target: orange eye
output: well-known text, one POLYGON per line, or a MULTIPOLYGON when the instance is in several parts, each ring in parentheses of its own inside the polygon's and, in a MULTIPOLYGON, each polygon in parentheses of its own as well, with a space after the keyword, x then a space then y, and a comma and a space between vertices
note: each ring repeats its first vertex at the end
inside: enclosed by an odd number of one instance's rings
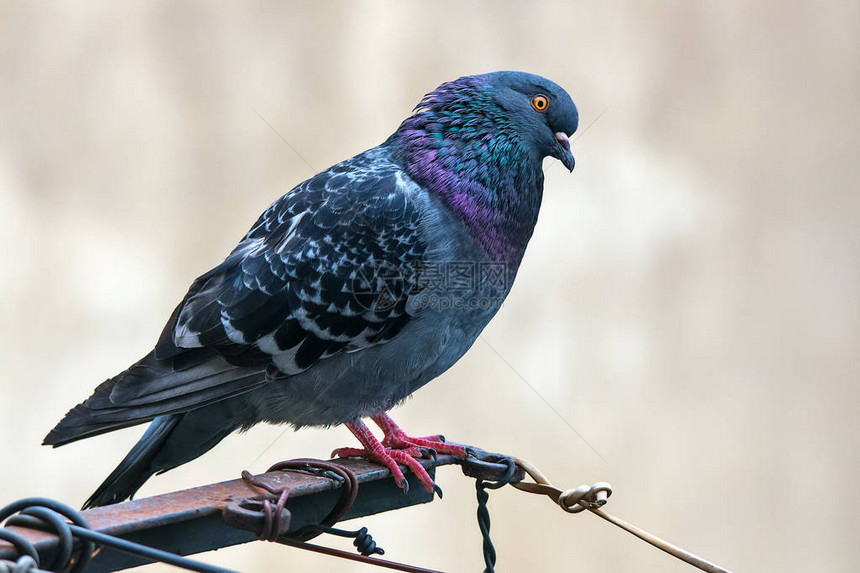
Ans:
POLYGON ((544 95, 539 94, 534 96, 531 101, 533 108, 537 111, 542 113, 546 111, 549 106, 549 99, 544 95))

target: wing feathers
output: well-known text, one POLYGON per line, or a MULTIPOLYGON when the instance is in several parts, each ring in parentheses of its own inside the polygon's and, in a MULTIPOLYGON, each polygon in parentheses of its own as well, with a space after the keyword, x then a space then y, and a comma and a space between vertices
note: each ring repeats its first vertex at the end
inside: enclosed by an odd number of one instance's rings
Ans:
POLYGON ((225 261, 197 279, 169 320, 153 352, 125 372, 101 385, 89 400, 73 409, 45 441, 58 444, 169 414, 188 410, 253 390, 273 378, 295 374, 342 352, 353 352, 388 341, 401 332, 412 317, 406 310, 406 294, 417 291, 408 270, 420 265, 426 249, 420 230, 422 209, 412 198, 416 187, 388 157, 383 146, 335 166, 293 189, 269 207, 225 261), (393 280, 398 281, 392 297, 391 278, 379 270, 395 269, 393 280))

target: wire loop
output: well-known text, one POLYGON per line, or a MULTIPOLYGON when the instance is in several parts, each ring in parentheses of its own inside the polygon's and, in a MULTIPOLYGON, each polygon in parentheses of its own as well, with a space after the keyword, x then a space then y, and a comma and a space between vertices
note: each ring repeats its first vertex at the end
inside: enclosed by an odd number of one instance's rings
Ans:
POLYGON ((281 471, 300 471, 312 473, 340 482, 342 486, 340 499, 320 524, 315 524, 290 532, 291 514, 285 507, 289 492, 289 487, 275 487, 247 471, 242 471, 242 478, 251 485, 264 490, 277 497, 277 503, 273 506, 270 499, 266 498, 261 501, 250 499, 239 500, 225 509, 224 517, 226 522, 236 527, 250 528, 259 523, 261 513, 263 521, 262 526, 256 525, 258 536, 261 540, 272 541, 280 541, 289 538, 302 542, 307 541, 323 533, 327 533, 354 539, 353 544, 361 555, 366 557, 372 554, 384 555, 384 550, 376 544, 365 526, 354 532, 331 527, 352 507, 358 492, 358 482, 356 474, 342 465, 326 461, 305 458, 280 462, 269 468, 266 472, 281 471))
MULTIPOLYGON (((95 543, 85 539, 81 544, 77 556, 73 558, 74 544, 72 525, 89 530, 90 526, 78 511, 63 503, 46 498, 34 497, 18 500, 0 510, 0 523, 5 521, 5 525, 9 525, 41 530, 56 534, 59 540, 59 550, 48 569, 58 571, 72 564, 68 573, 80 573, 85 569, 95 551, 95 543)), ((0 538, 12 543, 20 554, 30 556, 35 562, 37 567, 41 567, 40 557, 35 547, 21 535, 4 528, 0 530, 0 538)))
MULTIPOLYGON (((290 534, 291 516, 285 505, 289 495, 289 487, 276 487, 245 470, 241 475, 246 482, 277 497, 277 501, 273 507, 271 500, 266 498, 259 502, 252 500, 241 500, 225 509, 225 520, 233 526, 245 528, 247 523, 256 515, 262 514, 263 524, 257 534, 260 539, 273 542, 289 535, 297 540, 306 541, 320 535, 324 530, 319 528, 305 527, 290 534)), ((358 494, 358 479, 354 472, 344 466, 331 462, 306 458, 278 462, 270 467, 266 473, 277 471, 300 471, 322 476, 339 482, 342 486, 339 500, 319 525, 326 527, 330 527, 340 520, 353 504, 358 494)))
POLYGON ((607 482, 598 482, 591 486, 585 485, 581 485, 574 489, 565 490, 560 493, 557 501, 561 508, 569 513, 578 513, 587 509, 596 509, 604 505, 608 496, 612 494, 612 488, 607 482))
MULTIPOLYGON (((93 530, 80 512, 61 502, 47 498, 35 497, 16 501, 0 510, 0 524, 5 520, 5 525, 34 529, 57 535, 59 547, 58 555, 50 566, 50 570, 68 573, 80 573, 85 570, 95 552, 96 544, 139 556, 149 560, 168 563, 188 570, 207 573, 235 573, 224 568, 199 562, 177 555, 93 530), (75 552, 75 539, 78 543, 75 552)), ((33 560, 39 566, 40 559, 36 547, 16 532, 1 528, 0 538, 13 544, 18 552, 33 560)), ((19 571, 12 569, 17 573, 29 572, 33 569, 23 569, 19 571)))

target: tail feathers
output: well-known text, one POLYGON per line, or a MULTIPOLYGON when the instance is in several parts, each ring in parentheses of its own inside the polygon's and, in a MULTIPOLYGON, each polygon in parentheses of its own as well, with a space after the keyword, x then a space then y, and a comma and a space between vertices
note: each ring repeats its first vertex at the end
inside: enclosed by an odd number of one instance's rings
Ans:
MULTIPOLYGON (((63 418, 48 434, 43 440, 42 445, 51 445, 55 447, 98 433, 96 428, 87 428, 84 422, 88 417, 90 410, 85 401, 72 408, 63 418), (70 431, 70 427, 75 427, 75 431, 70 431)), ((115 383, 115 377, 104 381, 95 389, 91 398, 102 398, 110 395, 115 383)))
POLYGON ((187 412, 156 417, 138 442, 84 505, 84 509, 121 502, 131 497, 152 475, 162 473, 197 458, 214 447, 224 438, 242 425, 248 410, 240 403, 221 402, 187 412))
POLYGON ((205 350, 192 350, 183 355, 165 360, 157 360, 152 352, 125 371, 99 385, 90 397, 70 410, 62 420, 45 437, 43 444, 57 447, 80 439, 147 422, 155 418, 194 410, 250 391, 266 383, 266 368, 239 368, 205 350))
POLYGON ((115 469, 84 504, 82 509, 87 509, 116 503, 129 498, 159 469, 152 463, 171 433, 182 418, 182 414, 177 414, 155 418, 142 437, 115 469))
POLYGON ((147 422, 148 418, 141 418, 108 422, 92 421, 92 411, 84 404, 80 404, 67 413, 61 422, 46 435, 41 444, 57 447, 82 439, 147 422))

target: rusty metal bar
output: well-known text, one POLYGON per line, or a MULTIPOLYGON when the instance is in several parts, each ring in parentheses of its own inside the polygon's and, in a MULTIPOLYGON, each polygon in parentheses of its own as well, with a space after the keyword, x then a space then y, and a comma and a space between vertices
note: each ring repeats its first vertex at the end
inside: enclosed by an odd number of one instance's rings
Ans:
MULTIPOLYGON (((263 494, 241 479, 228 481, 88 510, 82 513, 93 529, 99 532, 185 556, 257 540, 253 533, 233 528, 223 522, 221 515, 227 505, 241 498, 262 499, 263 494)), ((340 459, 336 462, 346 466, 356 473, 360 485, 355 503, 343 519, 352 519, 432 501, 433 495, 427 492, 411 472, 405 475, 409 484, 408 494, 398 488, 387 469, 361 459, 340 459)), ((326 477, 300 472, 272 472, 258 476, 273 486, 290 488, 290 494, 285 507, 292 513, 290 532, 322 521, 337 501, 339 484, 326 477)), ((152 562, 145 558, 121 552, 105 547, 96 554, 86 571, 96 573, 122 570, 152 562)), ((50 562, 58 548, 58 539, 52 534, 10 526, 34 544, 45 562, 50 562)), ((433 477, 437 466, 458 463, 454 456, 440 456, 436 459, 419 460, 433 477)), ((11 544, 0 540, 0 559, 13 559, 17 554, 11 544)))

